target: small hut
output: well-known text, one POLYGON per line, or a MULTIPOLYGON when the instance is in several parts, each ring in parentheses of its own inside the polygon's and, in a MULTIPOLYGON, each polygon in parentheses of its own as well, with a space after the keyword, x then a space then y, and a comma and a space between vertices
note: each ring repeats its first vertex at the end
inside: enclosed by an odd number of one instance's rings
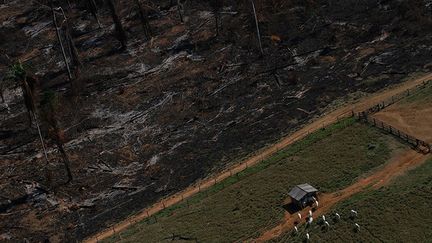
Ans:
POLYGON ((290 198, 291 196, 291 202, 301 208, 303 208, 307 205, 314 202, 314 197, 316 200, 318 190, 312 186, 308 184, 303 184, 295 186, 289 193, 290 198))

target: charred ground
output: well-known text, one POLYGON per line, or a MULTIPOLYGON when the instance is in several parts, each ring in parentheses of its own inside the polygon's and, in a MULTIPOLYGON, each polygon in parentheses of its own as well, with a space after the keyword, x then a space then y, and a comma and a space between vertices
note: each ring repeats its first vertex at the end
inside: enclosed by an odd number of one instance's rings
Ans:
POLYGON ((32 241, 41 241, 48 237, 53 241, 81 239, 145 207, 160 198, 175 192, 268 144, 273 142, 347 99, 352 99, 402 81, 405 77, 421 72, 429 72, 432 67, 431 4, 427 1, 347 1, 256 1, 265 56, 260 58, 250 1, 225 1, 221 10, 220 35, 215 37, 214 16, 206 1, 187 1, 184 7, 184 23, 180 22, 176 6, 170 6, 170 1, 142 1, 148 10, 153 39, 145 40, 138 13, 130 1, 118 1, 117 6, 129 39, 127 51, 118 51, 119 44, 112 34, 113 28, 109 13, 103 8, 99 15, 103 28, 99 30, 97 23, 90 14, 74 4, 68 15, 73 27, 73 36, 84 65, 81 70, 79 95, 72 96, 52 24, 49 8, 37 1, 19 0, 0 5, 0 75, 4 76, 12 63, 21 60, 35 73, 41 83, 40 94, 49 89, 59 94, 59 121, 65 133, 65 148, 70 157, 74 179, 69 185, 61 185, 65 178, 57 149, 47 137, 51 170, 55 179, 51 185, 45 184, 44 163, 35 127, 30 128, 19 88, 9 81, 4 84, 5 103, 0 105, 0 181, 1 237, 15 241, 26 238, 32 241))

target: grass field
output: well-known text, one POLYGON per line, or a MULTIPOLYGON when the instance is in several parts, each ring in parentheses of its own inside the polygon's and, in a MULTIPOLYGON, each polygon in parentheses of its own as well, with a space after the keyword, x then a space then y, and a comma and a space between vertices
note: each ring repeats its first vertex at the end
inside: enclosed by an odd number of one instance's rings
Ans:
MULTIPOLYGON (((334 212, 338 212, 343 214, 342 220, 338 222, 329 221, 332 225, 328 231, 324 230, 318 225, 314 225, 307 229, 313 242, 432 242, 432 211, 430 210, 432 197, 432 160, 428 160, 430 161, 400 177, 395 181, 389 185, 378 190, 370 190, 360 193, 337 205, 327 217, 335 218, 330 216, 334 212), (352 209, 356 209, 359 214, 358 219, 352 220, 347 217, 348 213, 352 209), (357 222, 361 228, 359 232, 354 231, 354 222, 357 222)), ((292 232, 284 235, 273 242, 303 242, 305 237, 304 233, 306 230, 303 226, 298 235, 292 235, 292 232)))
POLYGON ((258 235, 259 231, 277 224, 284 214, 283 204, 288 192, 293 185, 306 182, 310 183, 323 192, 331 192, 348 186, 359 176, 384 163, 390 159, 393 150, 400 146, 394 139, 381 133, 377 130, 348 119, 312 134, 306 138, 281 151, 269 159, 247 170, 220 183, 207 191, 195 196, 188 201, 163 211, 157 215, 157 221, 153 218, 144 220, 118 235, 107 240, 107 242, 116 242, 120 240, 124 242, 156 242, 171 241, 173 237, 181 242, 181 239, 196 239, 201 242, 229 242, 246 239, 258 235))

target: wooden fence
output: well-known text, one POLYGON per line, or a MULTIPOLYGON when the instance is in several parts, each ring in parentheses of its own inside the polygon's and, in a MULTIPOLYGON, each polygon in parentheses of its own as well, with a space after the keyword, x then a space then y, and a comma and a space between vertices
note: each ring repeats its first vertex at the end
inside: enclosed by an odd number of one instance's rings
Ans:
POLYGON ((411 89, 407 89, 407 90, 403 92, 393 96, 387 100, 384 101, 377 104, 362 112, 366 114, 367 115, 376 113, 401 100, 419 91, 428 87, 428 85, 432 83, 432 79, 427 81, 422 82, 424 83, 418 85, 411 89))
POLYGON ((411 89, 407 89, 406 91, 394 96, 387 100, 377 104, 362 112, 356 113, 352 113, 353 116, 360 120, 370 124, 387 132, 399 138, 409 144, 413 146, 418 151, 426 154, 432 152, 432 145, 422 140, 408 134, 382 121, 369 116, 374 114, 395 103, 421 90, 426 88, 432 81, 432 80, 428 80, 417 86, 411 89))
POLYGON ((362 121, 366 122, 391 134, 395 136, 409 144, 413 146, 413 148, 425 154, 430 153, 431 153, 432 149, 432 145, 422 140, 408 134, 396 128, 377 119, 372 117, 366 116, 365 117, 363 113, 359 113, 355 116, 362 121))

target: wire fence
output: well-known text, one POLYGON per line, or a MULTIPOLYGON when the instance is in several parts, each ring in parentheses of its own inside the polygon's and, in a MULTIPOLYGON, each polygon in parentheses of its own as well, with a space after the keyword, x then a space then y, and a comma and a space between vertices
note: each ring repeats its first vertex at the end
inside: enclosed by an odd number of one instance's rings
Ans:
POLYGON ((358 113, 357 118, 385 131, 413 146, 416 150, 425 154, 430 153, 432 150, 432 145, 422 140, 408 134, 398 129, 375 118, 364 116, 360 113, 358 113))
POLYGON ((356 113, 353 112, 353 116, 356 118, 385 131, 413 146, 418 151, 426 154, 432 152, 432 145, 423 140, 419 139, 400 130, 376 118, 370 117, 370 115, 374 114, 401 100, 426 88, 432 83, 432 80, 428 80, 414 87, 394 96, 389 99, 377 104, 366 110, 362 112, 356 113))
POLYGON ((205 193, 208 197, 208 189, 220 183, 224 188, 224 181, 228 178, 234 176, 238 177, 239 173, 277 153, 285 147, 294 143, 306 137, 313 132, 338 122, 346 118, 353 117, 367 122, 372 125, 400 138, 426 154, 432 151, 431 145, 423 141, 405 133, 395 128, 390 125, 369 116, 380 111, 428 86, 432 81, 431 79, 423 83, 396 95, 361 112, 357 112, 353 109, 347 109, 336 116, 332 119, 328 119, 322 122, 317 126, 310 130, 302 129, 292 135, 288 141, 282 141, 271 147, 259 152, 259 154, 252 155, 250 158, 234 166, 220 172, 218 176, 202 180, 180 192, 162 199, 151 207, 143 210, 138 213, 126 218, 120 223, 111 225, 105 230, 83 241, 86 242, 97 242, 108 237, 113 236, 120 241, 122 240, 121 231, 145 219, 154 222, 158 221, 158 213, 167 208, 180 203, 184 203, 189 206, 191 197, 200 193, 205 193))
POLYGON ((395 95, 390 98, 379 103, 362 112, 363 114, 367 115, 376 113, 400 101, 405 98, 426 88, 432 83, 432 80, 428 80, 410 89, 406 89, 405 91, 395 95))

